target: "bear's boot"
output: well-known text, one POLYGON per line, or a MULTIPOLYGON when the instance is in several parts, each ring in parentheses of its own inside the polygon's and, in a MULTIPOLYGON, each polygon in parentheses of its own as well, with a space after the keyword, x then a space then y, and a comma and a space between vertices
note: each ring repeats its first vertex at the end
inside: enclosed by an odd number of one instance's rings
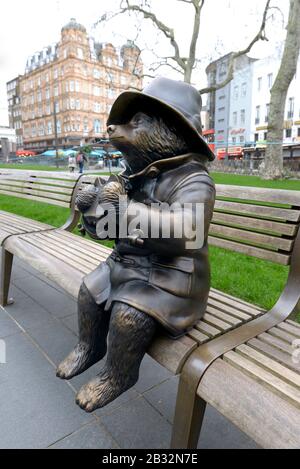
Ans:
POLYGON ((79 342, 75 348, 62 363, 58 366, 56 374, 60 379, 70 379, 86 370, 104 357, 107 350, 107 342, 106 344, 110 317, 110 313, 104 311, 104 306, 96 304, 93 298, 84 283, 80 287, 78 299, 78 315, 79 337, 79 342))
POLYGON ((147 350, 153 339, 156 330, 158 326, 155 320, 148 315, 132 307, 125 304, 116 302, 113 307, 111 316, 108 352, 106 363, 99 375, 81 388, 76 397, 76 403, 87 412, 91 412, 106 405, 111 402, 134 385, 138 381, 140 364, 147 350))

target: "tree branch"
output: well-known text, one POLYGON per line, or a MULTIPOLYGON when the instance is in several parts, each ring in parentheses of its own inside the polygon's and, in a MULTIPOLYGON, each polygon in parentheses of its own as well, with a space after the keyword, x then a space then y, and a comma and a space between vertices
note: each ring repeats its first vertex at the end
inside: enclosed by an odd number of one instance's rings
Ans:
POLYGON ((179 66, 184 70, 185 70, 186 65, 182 59, 180 54, 180 50, 179 45, 175 38, 174 30, 170 28, 165 24, 161 21, 158 18, 155 14, 145 9, 138 5, 133 5, 129 3, 129 0, 125 0, 127 6, 121 8, 120 13, 124 13, 130 11, 140 13, 147 19, 151 20, 154 25, 163 33, 170 42, 174 50, 174 56, 173 60, 176 61, 179 66))
POLYGON ((259 31, 253 39, 246 48, 237 52, 232 53, 229 61, 228 72, 226 79, 222 83, 211 86, 203 89, 199 91, 201 95, 217 91, 217 90, 221 89, 227 85, 231 82, 234 76, 234 68, 236 59, 240 57, 249 53, 254 45, 261 40, 268 41, 265 32, 267 20, 267 16, 270 6, 271 0, 267 0, 264 11, 262 22, 259 31))

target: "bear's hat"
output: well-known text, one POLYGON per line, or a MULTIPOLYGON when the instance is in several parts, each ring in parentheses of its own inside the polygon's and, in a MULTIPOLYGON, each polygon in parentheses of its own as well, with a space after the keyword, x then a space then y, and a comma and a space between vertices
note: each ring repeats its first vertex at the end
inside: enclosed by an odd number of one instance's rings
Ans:
POLYGON ((201 94, 192 86, 184 82, 175 81, 167 78, 160 77, 155 79, 140 92, 136 91, 128 91, 121 93, 112 106, 108 120, 107 125, 119 125, 127 123, 136 112, 149 112, 150 114, 167 118, 168 122, 176 128, 185 137, 187 142, 192 150, 200 153, 205 156, 212 162, 216 157, 202 136, 201 112, 202 104, 201 94))

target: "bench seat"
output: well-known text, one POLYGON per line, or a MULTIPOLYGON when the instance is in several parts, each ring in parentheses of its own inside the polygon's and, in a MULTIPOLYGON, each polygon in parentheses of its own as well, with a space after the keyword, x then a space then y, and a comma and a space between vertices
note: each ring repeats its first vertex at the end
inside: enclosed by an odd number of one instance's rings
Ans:
MULTIPOLYGON (((84 277, 93 270, 110 255, 112 250, 100 244, 85 239, 60 229, 44 232, 26 233, 10 237, 5 244, 6 251, 22 259, 54 282, 58 284, 71 296, 77 298, 80 286, 84 277)), ((177 342, 161 335, 153 345, 148 353, 162 365, 175 374, 179 373, 188 355, 199 346, 263 314, 264 310, 221 292, 211 289, 206 315, 188 334, 177 342)))
POLYGON ((9 236, 17 234, 38 231, 44 231, 54 228, 50 225, 36 221, 17 215, 3 211, 0 211, 0 247, 5 239, 9 236))
POLYGON ((262 447, 272 449, 290 448, 299 449, 300 445, 300 359, 293 358, 294 344, 300 344, 300 325, 288 320, 229 352, 215 362, 209 367, 201 381, 197 391, 198 396, 218 410, 262 447))

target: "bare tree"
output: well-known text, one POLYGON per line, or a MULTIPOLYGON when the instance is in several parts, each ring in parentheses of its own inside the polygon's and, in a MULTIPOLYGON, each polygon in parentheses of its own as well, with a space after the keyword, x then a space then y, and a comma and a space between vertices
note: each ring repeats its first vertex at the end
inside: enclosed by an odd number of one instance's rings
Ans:
MULTIPOLYGON (((202 12, 207 0, 175 0, 178 2, 182 2, 191 6, 194 11, 192 31, 189 47, 189 54, 187 58, 181 54, 181 48, 173 28, 163 22, 151 9, 151 2, 148 0, 141 0, 137 3, 131 3, 130 0, 122 0, 119 11, 110 14, 104 14, 96 24, 109 20, 117 15, 134 13, 143 17, 143 19, 151 21, 154 26, 167 38, 173 50, 173 54, 166 57, 161 57, 157 63, 150 68, 154 72, 163 66, 168 66, 182 75, 185 82, 191 83, 193 73, 197 64, 197 48, 200 32, 202 12)), ((249 53, 254 45, 261 40, 267 40, 266 33, 266 27, 271 0, 266 0, 263 13, 262 21, 258 32, 245 48, 239 51, 232 53, 229 64, 227 77, 222 83, 200 90, 200 94, 204 94, 215 91, 224 87, 233 79, 236 60, 243 55, 249 53)))
POLYGON ((280 68, 277 77, 271 90, 271 95, 268 130, 268 144, 266 149, 264 179, 275 179, 283 177, 283 133, 285 108, 288 90, 297 70, 297 64, 300 51, 300 0, 290 0, 290 8, 285 45, 280 68))

